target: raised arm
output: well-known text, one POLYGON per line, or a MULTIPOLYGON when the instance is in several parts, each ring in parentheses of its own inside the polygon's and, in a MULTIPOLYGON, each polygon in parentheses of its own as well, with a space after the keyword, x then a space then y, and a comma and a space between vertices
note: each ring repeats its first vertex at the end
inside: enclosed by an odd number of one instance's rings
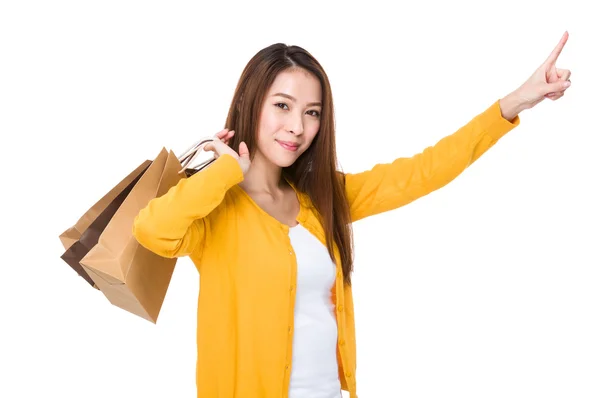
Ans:
POLYGON ((524 110, 532 108, 547 98, 554 101, 562 97, 570 84, 570 70, 558 69, 555 64, 569 36, 566 31, 549 56, 521 86, 503 98, 499 100, 454 133, 441 139, 438 143, 411 157, 397 159, 390 163, 376 165, 370 170, 359 173, 346 175, 346 191, 353 221, 400 207, 444 186, 454 179, 488 150, 503 136, 520 124, 519 113, 524 110))
POLYGON ((228 189, 243 180, 243 173, 239 163, 233 156, 225 154, 221 156, 209 167, 187 178, 181 180, 166 193, 159 197, 152 199, 145 208, 141 210, 134 222, 133 229, 133 234, 141 245, 153 252, 164 257, 179 257, 189 255, 202 246, 206 233, 210 228, 208 216, 222 201, 228 189))
POLYGON ((389 163, 375 165, 372 169, 359 173, 346 175, 346 190, 353 221, 401 207, 444 186, 454 179, 489 149, 503 136, 518 125, 521 121, 517 115, 512 121, 506 120, 501 113, 499 100, 487 109, 451 135, 445 137, 434 145, 411 157, 401 157, 389 163))

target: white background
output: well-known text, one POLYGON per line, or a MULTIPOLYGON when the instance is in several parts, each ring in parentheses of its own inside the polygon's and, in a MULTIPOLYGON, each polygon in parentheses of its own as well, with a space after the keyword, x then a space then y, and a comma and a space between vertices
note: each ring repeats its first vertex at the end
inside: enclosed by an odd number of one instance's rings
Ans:
POLYGON ((318 58, 331 79, 337 115, 338 152, 343 171, 353 172, 418 152, 454 131, 518 86, 544 61, 566 29, 571 35, 557 66, 572 69, 572 86, 559 102, 546 101, 521 114, 522 124, 449 185, 405 207, 355 224, 356 260, 354 277, 358 347, 358 392, 360 397, 600 397, 600 212, 598 140, 598 54, 600 34, 592 3, 555 1, 449 2, 261 2, 103 1, 8 1, 0 5, 0 129, 2 140, 2 268, 0 350, 0 397, 195 397, 195 352, 197 273, 189 259, 180 259, 156 326, 113 306, 60 259, 63 249, 57 236, 142 160, 154 157, 163 146, 180 153, 198 138, 221 130, 237 80, 245 64, 259 49, 276 42, 301 45, 318 58))

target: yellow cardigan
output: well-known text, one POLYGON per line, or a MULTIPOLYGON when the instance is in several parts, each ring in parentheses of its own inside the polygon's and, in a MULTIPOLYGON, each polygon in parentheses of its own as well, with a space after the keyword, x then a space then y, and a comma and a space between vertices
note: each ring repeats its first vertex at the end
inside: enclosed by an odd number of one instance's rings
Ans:
MULTIPOLYGON (((231 156, 223 155, 206 169, 180 182, 161 197, 153 199, 137 216, 133 229, 134 236, 144 247, 164 257, 189 256, 199 271, 200 280, 197 315, 197 398, 287 398, 291 368, 296 270, 296 258, 288 236, 288 227, 266 213, 238 185, 244 178, 238 162, 231 156)), ((353 221, 397 208, 444 186, 456 177, 507 133, 520 124, 518 116, 510 122, 502 117, 498 100, 457 131, 413 157, 397 159, 391 163, 375 165, 371 170, 346 175, 347 195, 353 221)), ((337 354, 342 388, 356 398, 356 358, 355 325, 351 287, 344 285, 337 251, 337 278, 332 290, 338 327, 338 343, 337 354)), ((301 206, 298 221, 325 244, 324 234, 307 196, 297 191, 301 206)))

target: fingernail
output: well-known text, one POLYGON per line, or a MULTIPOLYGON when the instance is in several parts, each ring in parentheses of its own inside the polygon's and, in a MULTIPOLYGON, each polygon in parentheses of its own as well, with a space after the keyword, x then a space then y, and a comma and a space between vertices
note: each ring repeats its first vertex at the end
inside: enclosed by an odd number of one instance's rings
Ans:
POLYGON ((569 87, 571 83, 572 82, 567 81, 563 83, 564 88, 565 87, 569 87))

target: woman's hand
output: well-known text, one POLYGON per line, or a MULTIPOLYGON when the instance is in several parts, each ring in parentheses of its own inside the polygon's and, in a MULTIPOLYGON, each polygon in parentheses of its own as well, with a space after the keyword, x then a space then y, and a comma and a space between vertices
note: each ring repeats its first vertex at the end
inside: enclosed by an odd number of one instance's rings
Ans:
POLYGON ((568 32, 565 32, 557 45, 543 64, 533 73, 529 79, 516 90, 501 100, 500 105, 503 115, 506 119, 511 120, 519 113, 524 110, 532 108, 547 98, 554 101, 562 97, 570 85, 570 78, 571 72, 566 69, 560 69, 556 67, 556 62, 569 37, 568 32))
POLYGON ((249 151, 247 145, 243 142, 240 143, 239 148, 239 155, 235 150, 228 146, 230 140, 235 133, 233 130, 225 129, 215 135, 217 139, 209 143, 204 146, 204 151, 213 151, 215 159, 224 154, 229 154, 237 160, 241 167, 244 175, 246 174, 251 164, 249 156, 249 151))

